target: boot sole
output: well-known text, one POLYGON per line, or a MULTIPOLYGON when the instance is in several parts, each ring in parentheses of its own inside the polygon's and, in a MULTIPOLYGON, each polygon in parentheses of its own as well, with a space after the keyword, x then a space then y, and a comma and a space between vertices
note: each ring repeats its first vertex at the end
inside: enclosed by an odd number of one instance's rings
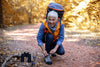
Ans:
POLYGON ((51 63, 53 62, 47 62, 44 60, 45 63, 49 65, 53 64, 51 63))

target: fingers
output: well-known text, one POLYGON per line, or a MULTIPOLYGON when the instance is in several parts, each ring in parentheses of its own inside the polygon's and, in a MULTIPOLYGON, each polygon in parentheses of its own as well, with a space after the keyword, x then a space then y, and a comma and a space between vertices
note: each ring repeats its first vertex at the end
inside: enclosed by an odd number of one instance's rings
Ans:
POLYGON ((49 54, 46 52, 45 55, 46 56, 49 54))
POLYGON ((46 57, 47 55, 49 54, 45 51, 43 52, 46 57))
POLYGON ((52 50, 51 49, 50 54, 54 53, 56 52, 52 50))

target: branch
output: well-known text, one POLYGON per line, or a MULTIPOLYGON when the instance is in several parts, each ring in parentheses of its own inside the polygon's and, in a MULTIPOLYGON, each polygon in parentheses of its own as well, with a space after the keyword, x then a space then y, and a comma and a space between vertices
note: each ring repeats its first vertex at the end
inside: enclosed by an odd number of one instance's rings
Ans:
POLYGON ((11 58, 16 57, 20 57, 22 55, 17 54, 19 55, 12 55, 6 58, 4 62, 1 66, 1 67, 5 67, 6 64, 11 58))

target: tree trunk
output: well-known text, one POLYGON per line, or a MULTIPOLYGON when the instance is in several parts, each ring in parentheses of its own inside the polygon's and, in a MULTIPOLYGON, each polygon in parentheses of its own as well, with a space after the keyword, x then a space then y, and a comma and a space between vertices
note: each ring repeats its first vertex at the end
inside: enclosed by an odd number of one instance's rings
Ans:
POLYGON ((0 0, 0 28, 4 28, 3 20, 3 16, 2 7, 2 0, 0 0))
POLYGON ((28 23, 31 24, 32 24, 31 19, 31 12, 28 12, 27 10, 28 18, 28 23))
POLYGON ((29 24, 33 23, 31 21, 31 14, 32 13, 28 12, 28 20, 29 24))

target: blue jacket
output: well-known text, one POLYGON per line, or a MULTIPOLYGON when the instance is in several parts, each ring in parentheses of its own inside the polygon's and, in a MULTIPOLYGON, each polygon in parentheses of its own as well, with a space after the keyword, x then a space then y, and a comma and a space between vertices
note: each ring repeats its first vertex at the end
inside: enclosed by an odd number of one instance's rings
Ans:
MULTIPOLYGON (((38 45, 41 46, 43 45, 43 41, 42 43, 44 32, 44 24, 42 23, 39 30, 37 37, 38 45)), ((62 24, 60 28, 59 37, 57 41, 57 45, 61 45, 64 39, 64 24, 62 24)))

